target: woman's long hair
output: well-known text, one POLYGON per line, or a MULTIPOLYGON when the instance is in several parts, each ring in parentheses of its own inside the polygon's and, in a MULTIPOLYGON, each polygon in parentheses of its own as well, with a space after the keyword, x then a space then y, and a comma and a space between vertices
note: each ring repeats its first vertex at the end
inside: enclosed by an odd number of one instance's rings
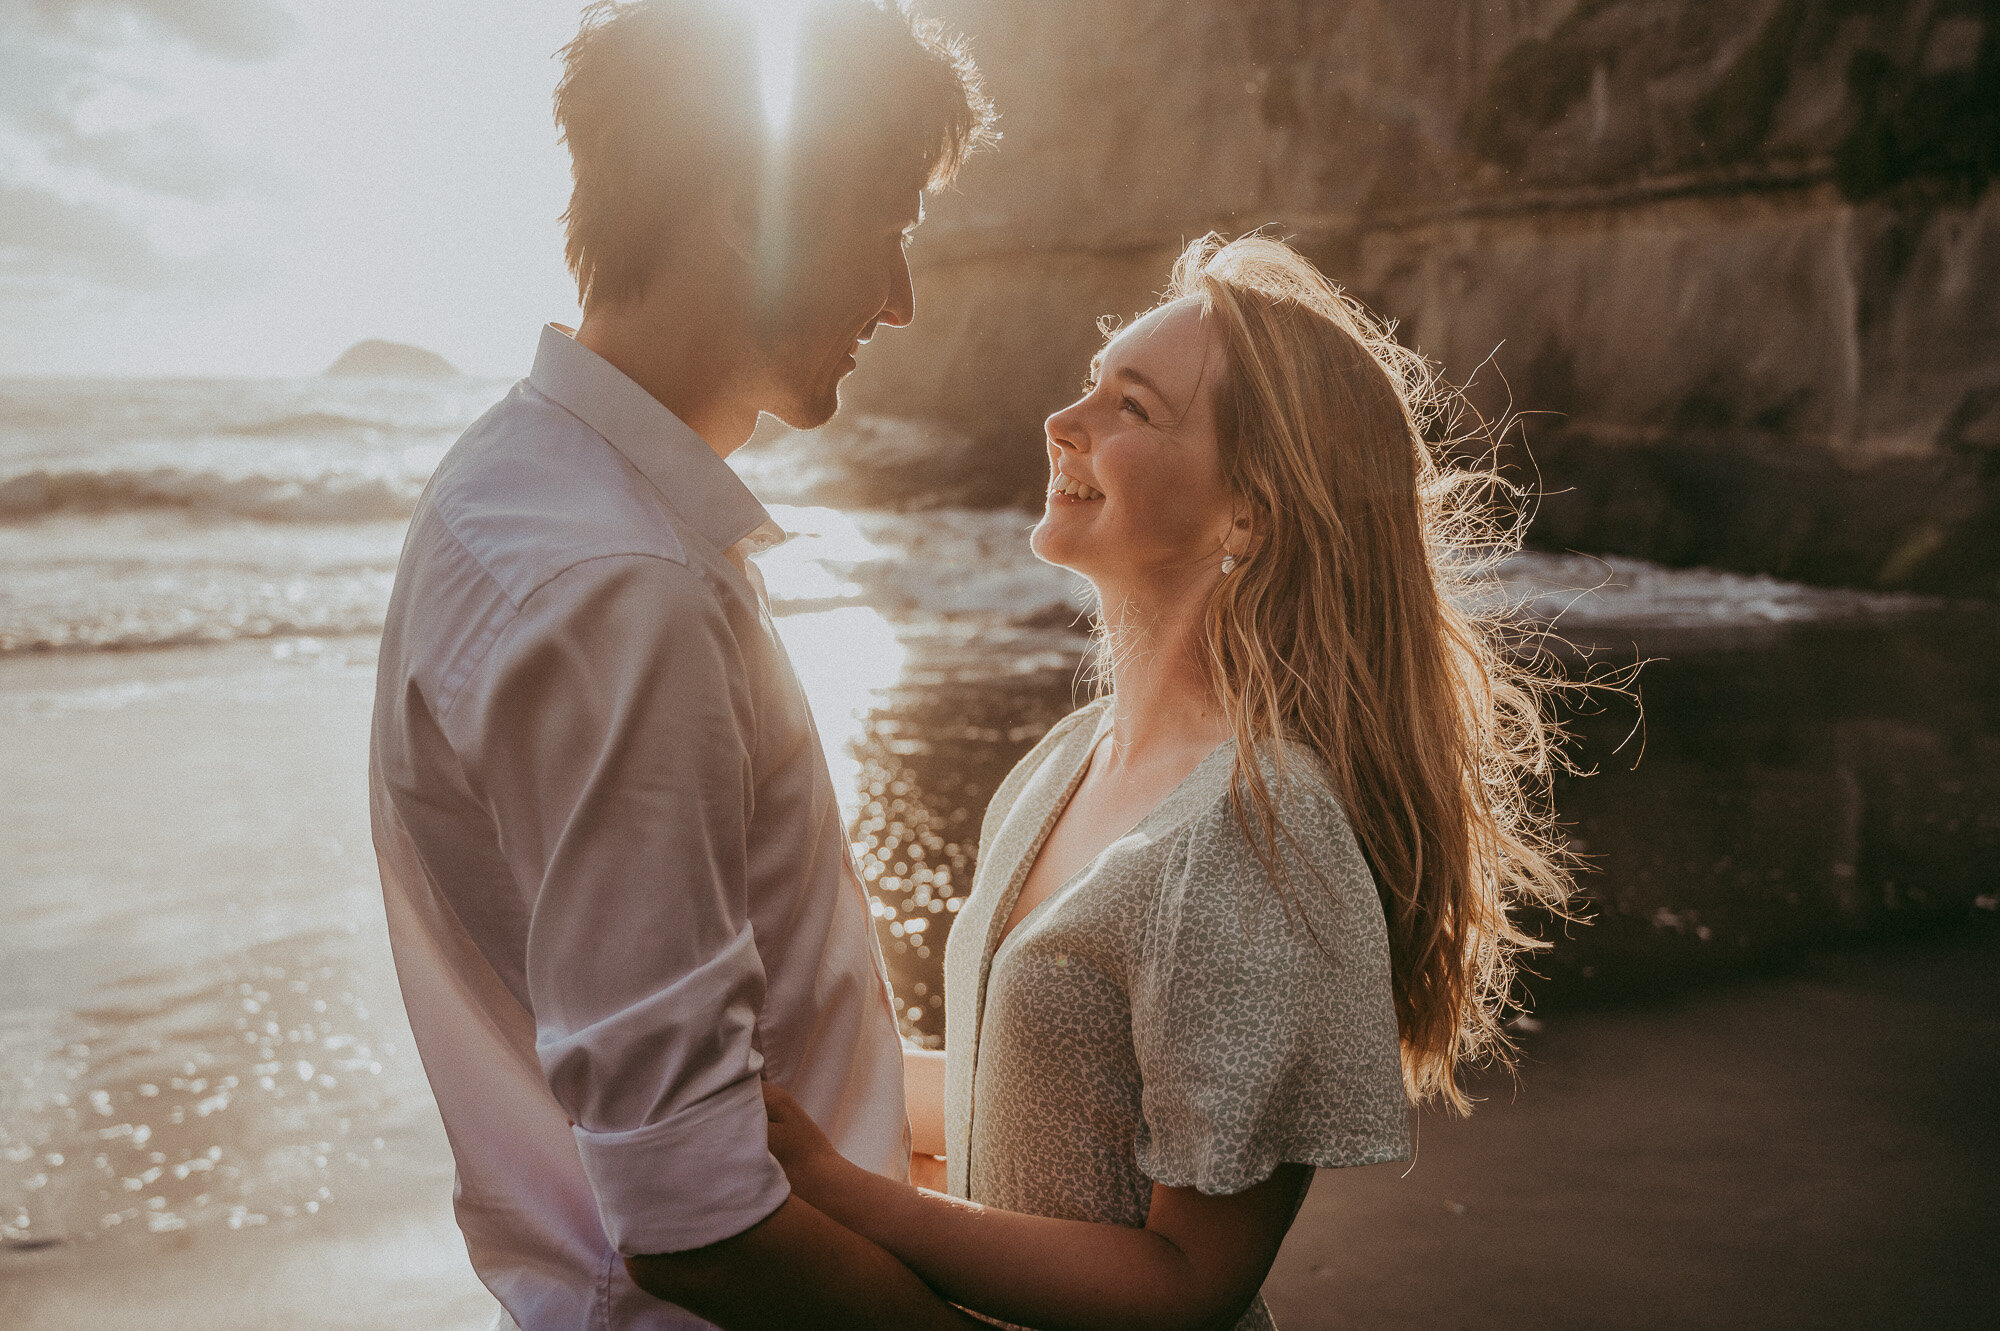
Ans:
POLYGON ((1539 656, 1512 651, 1520 635, 1493 594, 1492 563, 1519 546, 1506 483, 1488 468, 1467 465, 1425 437, 1461 418, 1462 402, 1430 365, 1284 243, 1255 234, 1224 244, 1211 234, 1183 252, 1162 302, 1197 301, 1220 332, 1227 358, 1216 401, 1223 476, 1253 514, 1253 544, 1209 600, 1202 633, 1208 671, 1238 740, 1231 800, 1254 849, 1285 893, 1300 889, 1284 872, 1277 804, 1254 753, 1283 755, 1278 736, 1305 743, 1323 759, 1373 874, 1386 916, 1406 1087, 1414 1102, 1438 1099, 1463 1114, 1471 1105, 1456 1076, 1467 1061, 1512 1055, 1501 1023, 1518 952, 1541 945, 1517 927, 1513 908, 1530 901, 1563 913, 1573 865, 1554 829, 1548 790, 1562 736, 1544 706, 1561 681, 1539 656))

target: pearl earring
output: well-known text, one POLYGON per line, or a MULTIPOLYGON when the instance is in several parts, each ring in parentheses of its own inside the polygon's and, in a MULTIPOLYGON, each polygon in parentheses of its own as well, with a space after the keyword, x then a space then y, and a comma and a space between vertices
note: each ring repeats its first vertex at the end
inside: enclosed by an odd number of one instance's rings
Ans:
POLYGON ((1233 569, 1237 562, 1235 556, 1226 554, 1221 563, 1221 572, 1225 575, 1229 574, 1233 569))

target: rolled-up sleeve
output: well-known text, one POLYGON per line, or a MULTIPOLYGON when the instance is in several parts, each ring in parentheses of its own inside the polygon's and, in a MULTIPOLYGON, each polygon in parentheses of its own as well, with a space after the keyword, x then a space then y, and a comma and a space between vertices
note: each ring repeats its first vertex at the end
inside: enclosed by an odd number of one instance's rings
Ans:
POLYGON ((746 839, 752 801, 755 712, 737 633, 715 589, 682 563, 644 555, 619 555, 578 563, 528 597, 499 636, 461 705, 474 713, 481 784, 527 914, 526 995, 548 1086, 570 1119, 609 1241, 625 1255, 689 1250, 735 1235, 772 1213, 789 1195, 785 1176, 767 1148, 757 1032, 766 981, 747 906, 746 839))

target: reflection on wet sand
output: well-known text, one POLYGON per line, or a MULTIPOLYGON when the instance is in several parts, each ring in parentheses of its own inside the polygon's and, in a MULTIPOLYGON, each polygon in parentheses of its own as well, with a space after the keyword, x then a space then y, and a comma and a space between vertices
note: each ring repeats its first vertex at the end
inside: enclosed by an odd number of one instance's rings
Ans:
MULTIPOLYGON (((8 928, 0 934, 0 1326, 318 1324, 300 1308, 321 1295, 350 1299, 374 1277, 441 1328, 491 1315, 449 1223, 450 1163, 390 974, 368 836, 363 778, 374 642, 351 639, 243 643, 162 652, 0 658, 0 721, 8 729, 10 762, 0 765, 0 856, 8 866, 8 928)), ((373 1325, 362 1315, 331 1324, 373 1325)))
MULTIPOLYGON (((2000 620, 1984 609, 1955 609, 1854 623, 1813 623, 1723 634, 1653 626, 1622 637, 1602 624, 1573 668, 1646 658, 1637 704, 1614 696, 1569 719, 1580 763, 1594 774, 1560 779, 1555 797, 1577 849, 1590 859, 1588 923, 1538 922, 1555 947, 1535 960, 1521 991, 1540 1006, 1671 986, 1788 961, 1813 944, 1953 926, 2000 906, 2000 620)), ((973 869, 983 806, 1010 767, 1054 721, 1083 699, 1075 664, 1011 676, 966 675, 967 652, 915 646, 907 674, 871 718, 860 748, 868 800, 859 829, 892 975, 916 1034, 941 1039, 941 947, 973 869)))
POLYGON ((159 1235, 184 1230, 196 1218, 214 1218, 233 1230, 318 1211, 348 1174, 369 1170, 385 1145, 377 1126, 387 1106, 374 1089, 392 1052, 355 989, 356 976, 333 939, 299 938, 244 958, 221 975, 173 975, 133 981, 59 1024, 50 1019, 12 1023, 1 1055, 16 1072, 0 1105, 0 1154, 10 1164, 31 1165, 6 1224, 15 1246, 87 1238, 125 1224, 159 1235))

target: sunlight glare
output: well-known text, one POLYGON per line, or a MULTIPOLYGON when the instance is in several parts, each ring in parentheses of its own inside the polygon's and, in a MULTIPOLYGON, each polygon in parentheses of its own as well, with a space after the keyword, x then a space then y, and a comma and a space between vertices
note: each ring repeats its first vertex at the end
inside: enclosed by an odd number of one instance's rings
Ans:
POLYGON ((767 127, 774 133, 780 132, 789 121, 796 69, 797 40, 807 0, 743 0, 753 8, 758 34, 760 87, 767 127))
POLYGON ((846 606, 835 609, 780 616, 774 623, 791 659, 817 725, 844 822, 851 826, 861 806, 859 744, 865 736, 869 715, 883 704, 883 694, 899 680, 907 653, 892 624, 882 614, 867 606, 846 606))
POLYGON ((845 576, 850 568, 885 558, 887 553, 866 538, 848 515, 827 507, 772 504, 767 511, 790 535, 788 541, 759 556, 757 562, 778 615, 775 622, 813 712, 844 819, 851 824, 860 806, 858 749, 870 715, 881 703, 882 693, 899 681, 907 653, 893 625, 873 607, 853 604, 810 610, 787 609, 855 597, 860 592, 845 576))
POLYGON ((790 534, 789 540, 759 557, 758 562, 774 604, 783 607, 803 602, 847 599, 860 594, 844 574, 854 566, 887 559, 890 555, 863 535, 851 517, 832 508, 771 503, 766 507, 772 519, 790 534))

